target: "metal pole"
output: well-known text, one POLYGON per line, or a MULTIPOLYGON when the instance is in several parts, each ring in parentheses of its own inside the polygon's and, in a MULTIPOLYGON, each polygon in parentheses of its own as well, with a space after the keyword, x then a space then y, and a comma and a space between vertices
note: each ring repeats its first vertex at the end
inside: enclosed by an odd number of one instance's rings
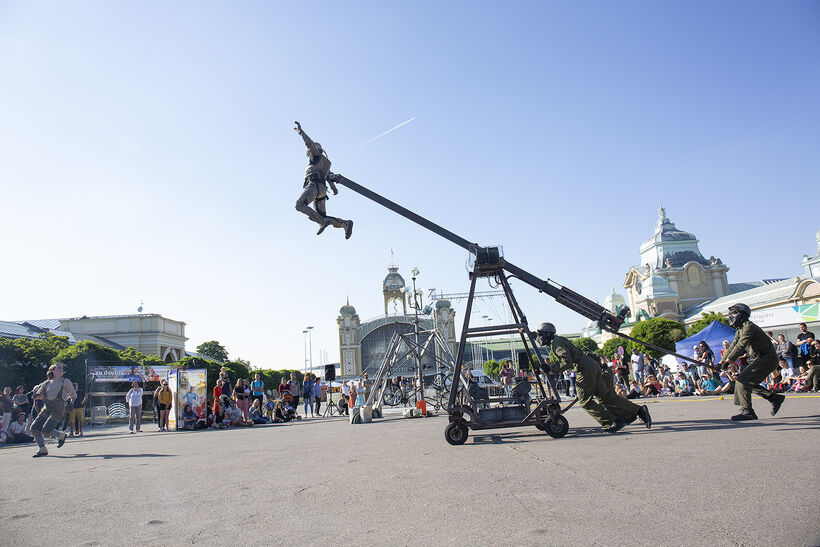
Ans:
POLYGON ((307 357, 307 336, 308 330, 303 330, 304 348, 304 350, 303 371, 305 371, 306 370, 308 358, 307 357))
POLYGON ((309 358, 310 370, 311 374, 313 371, 312 356, 312 332, 313 326, 309 326, 307 327, 306 327, 308 331, 309 345, 309 358))
POLYGON ((419 269, 414 267, 411 271, 413 284, 412 305, 414 312, 414 330, 416 363, 419 377, 418 394, 418 400, 424 401, 424 384, 422 363, 422 359, 419 350, 419 339, 418 316, 418 304, 416 286, 416 277, 419 273, 419 269))

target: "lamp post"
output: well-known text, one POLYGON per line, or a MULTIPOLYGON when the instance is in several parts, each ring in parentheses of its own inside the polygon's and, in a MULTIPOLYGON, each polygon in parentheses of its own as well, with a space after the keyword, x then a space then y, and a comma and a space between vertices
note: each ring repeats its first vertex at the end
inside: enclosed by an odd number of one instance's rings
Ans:
POLYGON ((308 330, 303 330, 302 333, 303 333, 304 343, 304 356, 303 369, 306 370, 308 360, 307 355, 307 336, 308 330))
POLYGON ((309 346, 309 359, 310 371, 313 372, 312 355, 312 332, 313 326, 307 326, 306 328, 308 332, 309 346))
POLYGON ((424 398, 423 390, 424 388, 422 357, 419 351, 419 329, 418 312, 420 308, 420 304, 417 297, 424 292, 420 289, 416 290, 416 279, 420 272, 418 268, 414 267, 411 271, 411 277, 413 286, 410 305, 414 312, 414 324, 415 350, 416 365, 418 376, 418 400, 423 402, 424 398))

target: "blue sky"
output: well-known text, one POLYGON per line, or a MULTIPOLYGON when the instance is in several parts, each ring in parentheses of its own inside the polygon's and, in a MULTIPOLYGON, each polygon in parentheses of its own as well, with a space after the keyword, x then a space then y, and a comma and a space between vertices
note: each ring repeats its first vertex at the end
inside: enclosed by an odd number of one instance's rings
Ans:
MULTIPOLYGON (((602 300, 613 286, 620 291, 628 267, 638 262, 638 247, 652 232, 661 200, 677 227, 696 233, 704 256, 716 255, 730 266, 730 282, 799 275, 801 255, 815 251, 814 193, 820 173, 820 6, 815 2, 419 2, 283 3, 156 2, 4 3, 0 8, 0 215, 6 263, 0 271, 0 318, 5 320, 133 313, 143 298, 146 310, 187 322, 188 350, 205 340, 219 339, 232 355, 266 368, 300 367, 304 358, 302 328, 313 324, 314 361, 320 361, 319 348, 338 361, 335 318, 347 295, 363 318, 381 313, 381 285, 392 248, 403 273, 418 265, 421 285, 458 293, 468 288, 464 251, 344 188, 327 203, 330 213, 356 220, 353 238, 346 242, 338 229, 316 238, 314 225, 293 209, 305 164, 304 147, 292 128, 295 119, 328 150, 335 170, 475 242, 503 245, 508 259, 538 275, 550 277, 591 298, 602 300), (367 145, 359 145, 413 116, 414 121, 367 145)), ((520 283, 514 287, 531 322, 554 320, 563 331, 578 330, 586 321, 520 283)))

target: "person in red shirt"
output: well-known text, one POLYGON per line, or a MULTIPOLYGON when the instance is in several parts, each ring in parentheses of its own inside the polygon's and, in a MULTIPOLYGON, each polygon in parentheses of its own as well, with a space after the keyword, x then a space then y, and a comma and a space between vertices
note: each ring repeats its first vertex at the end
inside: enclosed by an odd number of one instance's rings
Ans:
POLYGON ((213 412, 216 416, 219 405, 218 402, 222 394, 222 390, 223 382, 221 379, 217 379, 217 384, 213 390, 213 412))

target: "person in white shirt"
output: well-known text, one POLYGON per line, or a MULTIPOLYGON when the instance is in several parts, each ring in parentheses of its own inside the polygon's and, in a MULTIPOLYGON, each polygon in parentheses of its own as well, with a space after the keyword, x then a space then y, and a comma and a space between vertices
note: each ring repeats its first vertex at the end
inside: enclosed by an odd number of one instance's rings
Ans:
POLYGON ((141 419, 142 409, 143 389, 139 387, 138 383, 134 381, 131 388, 126 395, 125 398, 129 406, 129 432, 132 434, 136 432, 141 432, 141 419))
POLYGON ((25 434, 26 426, 26 417, 24 413, 19 413, 17 416, 17 420, 11 423, 8 429, 9 438, 8 438, 7 443, 26 443, 35 441, 32 437, 25 434))

